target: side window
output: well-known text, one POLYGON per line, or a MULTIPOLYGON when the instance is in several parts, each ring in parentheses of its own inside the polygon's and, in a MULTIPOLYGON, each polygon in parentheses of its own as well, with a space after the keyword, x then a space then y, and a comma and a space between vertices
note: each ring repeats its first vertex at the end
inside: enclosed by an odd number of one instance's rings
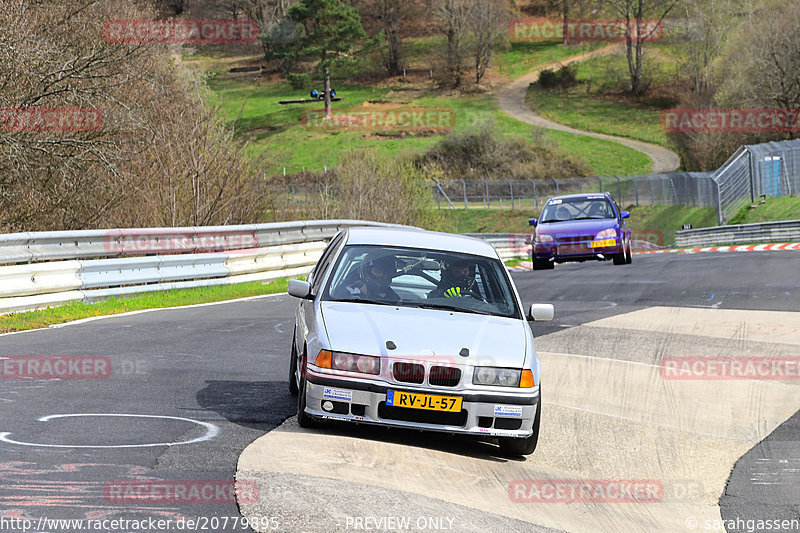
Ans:
POLYGON ((312 293, 317 294, 321 288, 321 284, 326 272, 330 265, 335 253, 343 239, 341 232, 333 239, 324 252, 313 271, 311 278, 312 288, 312 293))

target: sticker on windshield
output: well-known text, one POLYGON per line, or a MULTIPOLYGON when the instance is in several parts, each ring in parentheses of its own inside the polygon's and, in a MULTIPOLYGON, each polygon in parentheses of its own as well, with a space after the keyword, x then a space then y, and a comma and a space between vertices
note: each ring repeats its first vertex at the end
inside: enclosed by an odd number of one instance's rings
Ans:
POLYGON ((587 199, 592 199, 590 200, 599 199, 605 199, 605 197, 603 196, 588 196, 587 199))
POLYGON ((323 390, 323 398, 326 398, 335 400, 351 402, 352 400, 352 391, 341 390, 325 387, 323 390))
POLYGON ((563 200, 559 199, 553 199, 548 202, 548 204, 553 205, 561 204, 563 200))

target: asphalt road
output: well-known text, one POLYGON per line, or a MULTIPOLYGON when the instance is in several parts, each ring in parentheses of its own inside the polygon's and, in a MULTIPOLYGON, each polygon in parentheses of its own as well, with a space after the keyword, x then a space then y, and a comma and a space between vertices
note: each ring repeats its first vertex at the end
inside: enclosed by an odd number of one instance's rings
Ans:
MULTIPOLYGON (((200 519, 196 527, 181 530, 242 531, 238 508, 219 489, 232 481, 238 456, 247 445, 294 414, 296 402, 286 389, 286 371, 294 301, 286 295, 213 305, 139 313, 0 337, 0 356, 89 356, 110 362, 111 374, 101 379, 0 379, 0 516, 4 518, 108 518, 173 520, 173 529, 180 519, 200 519), (165 487, 174 487, 192 480, 201 488, 215 483, 218 491, 193 503, 163 495, 165 487), (151 487, 150 496, 128 492, 113 492, 138 483, 151 487), (152 487, 162 487, 160 500, 152 487), (228 528, 220 521, 228 516, 228 528), (130 497, 122 501, 115 494, 130 497)), ((613 267, 610 263, 561 265, 553 271, 514 273, 514 277, 525 303, 550 302, 556 305, 556 320, 532 326, 537 335, 553 333, 603 318, 655 306, 794 311, 800 309, 800 256, 795 252, 749 253, 635 256, 633 265, 613 267)), ((781 484, 772 486, 772 500, 751 482, 752 460, 745 456, 735 470, 721 503, 723 516, 759 515, 766 500, 780 516, 798 516, 797 500, 798 470, 774 468, 763 475, 779 473, 781 484), (775 500, 775 493, 794 497, 775 500)), ((773 459, 800 441, 800 425, 795 418, 777 430, 780 445, 756 451, 773 459)), ((50 526, 27 531, 71 531, 79 529, 50 526)), ((23 531, 6 522, 0 531, 23 531)), ((130 525, 112 531, 143 531, 130 525)), ((287 490, 283 487, 262 487, 258 490, 287 490)))

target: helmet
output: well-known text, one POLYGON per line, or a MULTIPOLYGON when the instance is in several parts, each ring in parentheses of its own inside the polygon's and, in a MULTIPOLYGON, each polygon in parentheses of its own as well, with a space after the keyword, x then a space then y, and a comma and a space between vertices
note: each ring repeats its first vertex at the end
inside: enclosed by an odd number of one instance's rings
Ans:
POLYGON ((601 216, 606 217, 606 206, 605 202, 593 202, 589 211, 589 216, 601 216))
POLYGON ((569 209, 562 205, 557 209, 556 214, 556 218, 560 221, 570 220, 571 216, 569 209))
POLYGON ((442 282, 449 287, 459 287, 463 290, 471 290, 475 283, 475 266, 465 259, 455 258, 451 258, 442 262, 442 282))
POLYGON ((360 267, 360 271, 361 277, 367 286, 368 290, 384 291, 389 288, 390 283, 397 272, 396 267, 396 261, 394 255, 382 255, 372 252, 366 255, 362 261, 360 267))

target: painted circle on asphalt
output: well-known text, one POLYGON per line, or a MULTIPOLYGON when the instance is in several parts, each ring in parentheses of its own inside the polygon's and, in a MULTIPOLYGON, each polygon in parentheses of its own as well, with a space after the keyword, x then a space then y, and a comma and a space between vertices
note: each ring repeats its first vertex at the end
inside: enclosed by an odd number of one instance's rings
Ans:
POLYGON ((78 445, 33 443, 10 439, 11 432, 0 432, 0 441, 17 445, 54 448, 130 448, 183 445, 202 442, 214 438, 219 434, 220 428, 213 424, 188 418, 162 415, 124 414, 98 413, 88 413, 86 414, 63 414, 47 415, 36 420, 40 422, 47 422, 55 419, 79 417, 117 417, 163 419, 187 422, 201 426, 205 428, 205 434, 193 439, 180 441, 134 444, 100 445, 78 445))

